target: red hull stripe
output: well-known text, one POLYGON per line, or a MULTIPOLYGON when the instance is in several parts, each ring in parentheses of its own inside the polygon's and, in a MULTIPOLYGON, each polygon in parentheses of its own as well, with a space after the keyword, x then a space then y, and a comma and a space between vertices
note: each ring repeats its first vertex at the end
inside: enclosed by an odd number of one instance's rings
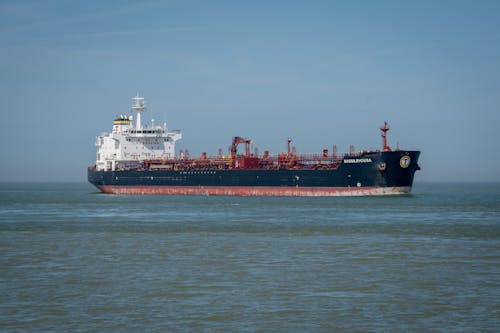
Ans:
POLYGON ((229 187, 225 186, 135 186, 101 185, 97 187, 104 193, 117 194, 152 194, 175 195, 215 195, 238 196, 360 196, 389 195, 409 193, 411 188, 409 187, 304 187, 271 187, 233 186, 229 187))

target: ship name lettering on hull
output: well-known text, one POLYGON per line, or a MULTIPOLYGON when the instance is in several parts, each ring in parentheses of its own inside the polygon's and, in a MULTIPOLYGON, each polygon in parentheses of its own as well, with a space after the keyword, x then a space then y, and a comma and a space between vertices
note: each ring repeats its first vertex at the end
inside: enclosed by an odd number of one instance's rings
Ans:
POLYGON ((343 162, 346 163, 371 163, 372 161, 372 159, 370 158, 362 158, 358 159, 344 159, 343 162))

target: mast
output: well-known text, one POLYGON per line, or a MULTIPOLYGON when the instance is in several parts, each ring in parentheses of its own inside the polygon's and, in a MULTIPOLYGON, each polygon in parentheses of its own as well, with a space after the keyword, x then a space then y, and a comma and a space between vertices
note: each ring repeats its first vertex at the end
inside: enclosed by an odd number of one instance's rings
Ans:
POLYGON ((384 122, 384 125, 380 127, 380 129, 382 132, 381 137, 382 135, 383 151, 391 151, 391 149, 387 144, 387 132, 388 132, 390 128, 387 122, 384 122))
POLYGON ((132 104, 132 109, 137 112, 136 123, 136 128, 137 130, 141 129, 141 111, 142 113, 145 109, 145 105, 144 98, 139 96, 138 94, 132 99, 134 102, 133 106, 132 104))

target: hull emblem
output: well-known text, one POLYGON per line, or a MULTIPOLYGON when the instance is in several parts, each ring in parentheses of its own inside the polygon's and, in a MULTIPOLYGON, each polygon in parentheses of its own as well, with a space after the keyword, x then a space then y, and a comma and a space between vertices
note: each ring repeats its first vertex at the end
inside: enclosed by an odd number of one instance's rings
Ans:
POLYGON ((400 163, 401 168, 408 168, 411 162, 411 160, 410 156, 406 155, 402 157, 401 156, 400 163))

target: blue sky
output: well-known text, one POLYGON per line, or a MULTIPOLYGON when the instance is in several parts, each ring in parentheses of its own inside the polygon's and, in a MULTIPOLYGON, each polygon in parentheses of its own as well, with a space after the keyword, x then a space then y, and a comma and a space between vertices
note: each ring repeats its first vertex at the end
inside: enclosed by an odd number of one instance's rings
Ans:
POLYGON ((500 154, 496 151, 500 126, 500 1, 85 1, 4 1, 0 3, 0 69, 2 162, 0 166, 0 180, 53 181, 85 181, 87 167, 95 158, 95 135, 110 130, 114 116, 129 112, 132 97, 138 92, 146 98, 149 107, 143 120, 167 121, 169 128, 182 130, 184 138, 178 142, 178 149, 189 149, 193 156, 204 151, 215 155, 218 148, 226 149, 234 135, 251 137, 259 149, 277 153, 286 150, 286 137, 291 136, 299 152, 318 152, 335 144, 340 151, 347 151, 351 143, 358 149, 377 149, 381 144, 378 127, 385 121, 390 122, 389 144, 423 151, 416 181, 500 181, 500 154))

